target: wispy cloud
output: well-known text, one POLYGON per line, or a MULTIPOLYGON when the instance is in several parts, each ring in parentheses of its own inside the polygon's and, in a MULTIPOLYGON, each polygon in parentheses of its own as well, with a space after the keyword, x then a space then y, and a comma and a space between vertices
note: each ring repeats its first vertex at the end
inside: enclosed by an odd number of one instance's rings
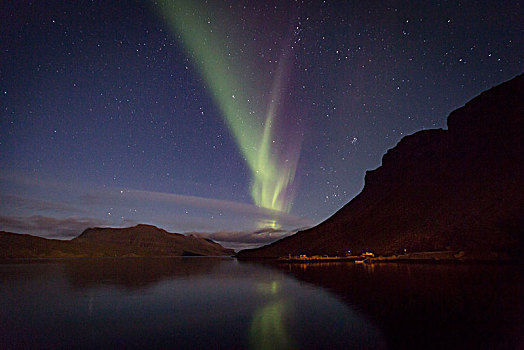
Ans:
POLYGON ((186 206, 195 207, 220 211, 228 211, 240 214, 257 217, 261 217, 280 220, 291 226, 296 226, 297 223, 302 222, 299 217, 283 212, 260 207, 256 206, 252 204, 216 199, 193 196, 181 195, 169 193, 135 190, 126 190, 125 194, 135 198, 147 201, 154 201, 169 202, 179 204, 186 206))
POLYGON ((76 206, 71 205, 66 203, 55 201, 44 200, 35 198, 28 198, 15 195, 11 195, 4 194, 2 197, 2 206, 11 208, 16 209, 20 209, 36 211, 43 211, 66 212, 74 212, 79 213, 84 211, 76 206))
POLYGON ((37 215, 25 217, 15 216, 0 216, 0 230, 19 233, 26 233, 51 238, 63 238, 61 239, 73 238, 77 236, 84 230, 89 227, 104 226, 108 224, 106 221, 92 218, 71 217, 63 218, 56 218, 37 215))
POLYGON ((290 231, 270 229, 263 229, 249 232, 235 231, 225 231, 210 233, 196 232, 190 233, 193 235, 202 238, 208 238, 213 240, 228 248, 232 248, 236 250, 256 247, 272 243, 278 240, 296 233, 296 231, 290 231))
POLYGON ((257 219, 267 219, 278 220, 280 224, 289 227, 307 226, 312 224, 310 220, 305 218, 301 218, 294 215, 283 212, 260 207, 247 203, 230 201, 226 200, 184 195, 162 192, 149 191, 133 189, 125 189, 113 188, 94 191, 82 197, 86 204, 95 204, 130 200, 142 202, 154 202, 175 204, 183 208, 197 208, 220 212, 227 212, 257 219))
POLYGON ((225 242, 234 242, 232 237, 239 238, 238 244, 264 244, 271 241, 274 237, 278 237, 279 233, 267 231, 261 232, 232 232, 237 227, 247 228, 264 221, 275 221, 288 231, 296 231, 296 228, 314 225, 310 219, 279 211, 262 208, 250 203, 232 201, 228 200, 120 187, 103 187, 78 183, 62 183, 56 180, 20 174, 0 174, 0 192, 2 199, 0 206, 0 214, 8 221, 1 223, 4 228, 9 222, 11 229, 18 232, 44 234, 48 236, 72 237, 88 226, 110 225, 115 226, 131 226, 138 223, 147 223, 163 227, 177 232, 198 231, 214 231, 224 227, 221 232, 215 234, 225 242), (29 198, 14 191, 18 188, 35 188, 36 195, 29 198), (65 219, 52 218, 57 217, 69 216, 65 219))

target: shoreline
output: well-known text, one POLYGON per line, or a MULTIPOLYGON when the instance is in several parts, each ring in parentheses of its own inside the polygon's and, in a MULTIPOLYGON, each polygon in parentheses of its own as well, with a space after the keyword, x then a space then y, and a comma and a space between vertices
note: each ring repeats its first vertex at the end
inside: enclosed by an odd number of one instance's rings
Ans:
POLYGON ((446 263, 457 264, 480 263, 497 264, 501 263, 522 264, 522 260, 503 255, 492 253, 481 254, 479 253, 466 253, 463 251, 439 251, 435 252, 418 252, 387 256, 369 257, 371 256, 318 256, 320 255, 306 256, 272 257, 255 257, 251 258, 241 257, 235 257, 239 260, 244 261, 262 261, 283 264, 313 264, 339 262, 348 262, 358 264, 374 264, 397 263, 413 263, 442 264, 446 263))

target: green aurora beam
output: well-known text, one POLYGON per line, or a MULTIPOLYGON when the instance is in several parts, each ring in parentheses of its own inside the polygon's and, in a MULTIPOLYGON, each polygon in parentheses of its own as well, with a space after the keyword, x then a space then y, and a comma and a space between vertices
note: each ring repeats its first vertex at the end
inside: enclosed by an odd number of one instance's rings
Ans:
MULTIPOLYGON (((290 187, 294 179, 298 157, 281 161, 282 150, 274 146, 274 126, 282 91, 282 82, 285 71, 285 56, 281 59, 272 84, 267 110, 264 117, 254 111, 250 103, 250 96, 265 96, 262 92, 247 79, 240 78, 250 76, 250 72, 236 73, 230 67, 241 68, 235 65, 227 51, 228 43, 222 39, 220 31, 211 29, 205 15, 205 8, 195 1, 187 0, 174 1, 160 0, 157 4, 163 16, 173 31, 178 34, 188 54, 199 71, 210 91, 251 172, 251 196, 257 206, 276 211, 289 213, 292 203, 290 187)), ((270 220, 260 224, 261 226, 277 228, 276 220, 270 220)))

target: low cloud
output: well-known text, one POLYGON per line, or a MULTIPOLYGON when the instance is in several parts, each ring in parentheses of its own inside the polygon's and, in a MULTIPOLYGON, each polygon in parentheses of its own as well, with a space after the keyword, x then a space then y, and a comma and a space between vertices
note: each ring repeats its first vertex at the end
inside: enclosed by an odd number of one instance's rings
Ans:
POLYGON ((83 210, 77 207, 62 202, 45 200, 33 198, 19 197, 21 196, 3 194, 2 197, 2 207, 8 207, 12 209, 19 209, 37 211, 43 211, 66 212, 84 212, 83 210))
POLYGON ((277 220, 279 224, 289 227, 305 226, 311 224, 310 220, 280 211, 273 210, 246 203, 217 199, 161 192, 139 190, 133 189, 118 189, 107 189, 89 193, 81 197, 84 203, 91 205, 105 203, 116 203, 119 201, 132 200, 144 203, 151 202, 170 203, 178 205, 183 208, 199 208, 214 211, 221 212, 225 211, 256 219, 264 219, 277 220))
POLYGON ((11 216, 0 216, 0 230, 11 232, 31 234, 49 238, 68 239, 76 237, 87 228, 91 227, 104 226, 108 225, 107 221, 91 218, 72 217, 62 218, 55 218, 37 215, 27 217, 11 216))
POLYGON ((253 248, 272 243, 278 240, 296 233, 298 231, 289 231, 273 229, 263 229, 249 232, 237 231, 225 231, 209 233, 201 232, 197 232, 187 233, 202 238, 207 238, 217 242, 227 248, 231 248, 236 250, 253 248))
MULTIPOLYGON (((125 188, 107 187, 76 183, 63 183, 52 180, 20 174, 0 174, 0 192, 3 192, 0 207, 0 214, 6 222, 0 221, 0 229, 18 232, 45 235, 49 237, 73 237, 87 227, 112 225, 129 226, 144 222, 164 226, 177 232, 198 231, 211 231, 223 229, 243 229, 253 225, 271 221, 287 231, 293 230, 297 227, 311 226, 315 223, 306 217, 301 217, 288 213, 259 207, 251 203, 170 193, 125 188), (37 193, 46 193, 46 199, 22 197, 14 189, 19 187, 38 188, 37 193), (111 210, 114 214, 109 218, 101 215, 111 210), (95 214, 100 213, 99 219, 92 218, 95 214), (123 219, 121 223, 115 222, 118 218, 123 219), (180 214, 186 209, 186 215, 180 214), (67 218, 58 219, 54 216, 67 218)), ((226 237, 237 237, 242 240, 236 244, 266 244, 285 235, 284 231, 265 230, 261 232, 218 232, 213 234, 227 242, 234 243, 226 237)))

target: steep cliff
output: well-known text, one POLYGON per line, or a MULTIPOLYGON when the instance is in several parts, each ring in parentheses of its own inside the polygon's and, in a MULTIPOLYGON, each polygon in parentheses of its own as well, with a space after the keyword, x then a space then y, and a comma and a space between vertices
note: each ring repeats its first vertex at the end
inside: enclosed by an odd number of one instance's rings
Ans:
POLYGON ((368 249, 383 256, 403 251, 463 250, 468 253, 493 257, 520 257, 523 246, 524 217, 522 147, 524 104, 524 74, 483 93, 449 115, 447 131, 441 129, 421 131, 404 138, 384 155, 381 167, 366 173, 365 186, 361 193, 331 217, 317 226, 263 247, 240 252, 238 257, 275 257, 290 254, 344 254, 348 250, 357 253, 368 249))

